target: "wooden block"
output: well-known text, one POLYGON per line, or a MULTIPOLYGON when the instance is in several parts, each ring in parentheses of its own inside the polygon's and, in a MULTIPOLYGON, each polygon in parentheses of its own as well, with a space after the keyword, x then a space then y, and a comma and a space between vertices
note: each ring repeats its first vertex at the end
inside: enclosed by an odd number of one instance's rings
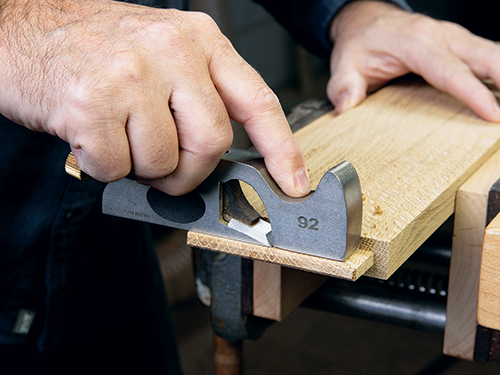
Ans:
POLYGON ((481 326, 493 329, 500 330, 500 215, 498 215, 488 226, 485 232, 480 273, 480 278, 478 304, 478 322, 481 326))
MULTIPOLYGON (((386 279, 453 213, 455 195, 460 185, 500 147, 500 126, 481 120, 461 103, 444 93, 438 91, 423 83, 394 85, 384 88, 372 95, 358 107, 338 117, 334 112, 323 116, 295 134, 305 153, 313 186, 317 184, 326 171, 343 160, 349 160, 358 172, 365 199, 364 204, 361 250, 374 252, 374 266, 366 272, 369 276, 386 279)), ((254 206, 260 205, 256 196, 249 199, 254 206)), ((247 245, 243 244, 237 248, 243 251, 247 245)))
POLYGON ((273 320, 280 321, 282 316, 281 311, 282 285, 282 273, 285 268, 277 264, 259 261, 254 261, 253 284, 253 315, 273 320))
POLYGON ((254 261, 254 271, 253 288, 254 292, 253 301, 253 314, 260 317, 277 321, 281 321, 300 305, 307 297, 327 280, 327 277, 318 274, 282 267, 276 264, 259 261, 254 261))
POLYGON ((443 350, 444 354, 468 360, 473 360, 476 335, 479 277, 481 266, 481 257, 486 219, 488 198, 488 192, 492 185, 500 176, 500 152, 497 152, 459 189, 456 200, 454 230, 447 307, 447 318, 445 330, 443 350))
POLYGON ((292 252, 280 249, 241 242, 193 232, 188 232, 188 244, 194 247, 218 251, 251 259, 265 261, 295 269, 312 271, 319 274, 338 277, 351 280, 355 280, 365 273, 373 264, 373 253, 358 249, 346 262, 341 262, 292 252))

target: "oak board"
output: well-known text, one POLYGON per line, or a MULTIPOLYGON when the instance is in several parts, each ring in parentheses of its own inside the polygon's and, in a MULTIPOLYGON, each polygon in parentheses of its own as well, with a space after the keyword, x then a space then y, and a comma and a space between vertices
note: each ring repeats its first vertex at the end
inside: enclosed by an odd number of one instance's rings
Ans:
POLYGON ((333 275, 337 277, 354 281, 364 274, 373 264, 373 253, 358 249, 345 263, 284 250, 272 247, 261 246, 199 233, 189 232, 188 239, 188 245, 199 248, 217 251, 256 260, 264 261, 296 269, 302 270, 306 269, 315 273, 329 276, 333 275))
POLYGON ((467 360, 473 360, 476 339, 479 285, 484 234, 486 223, 489 190, 493 184, 500 176, 500 151, 498 151, 485 163, 462 185, 457 193, 456 198, 454 225, 447 304, 447 317, 445 329, 443 350, 444 354, 467 360))
POLYGON ((481 264, 478 303, 478 322, 481 326, 497 330, 500 330, 500 215, 497 215, 493 221, 488 226, 485 231, 481 264))
POLYGON ((276 321, 281 321, 285 318, 292 312, 308 297, 325 282, 329 278, 312 272, 300 271, 268 262, 254 261, 253 288, 253 314, 256 316, 276 321))
POLYGON ((453 213, 455 193, 463 182, 491 156, 500 146, 500 126, 482 120, 464 105, 447 94, 438 91, 424 83, 404 83, 385 87, 369 97, 358 107, 338 116, 334 111, 321 117, 295 134, 304 151, 313 187, 317 184, 326 171, 343 160, 347 160, 353 164, 359 175, 364 196, 361 250, 374 253, 373 267, 365 273, 369 276, 386 279, 453 213))

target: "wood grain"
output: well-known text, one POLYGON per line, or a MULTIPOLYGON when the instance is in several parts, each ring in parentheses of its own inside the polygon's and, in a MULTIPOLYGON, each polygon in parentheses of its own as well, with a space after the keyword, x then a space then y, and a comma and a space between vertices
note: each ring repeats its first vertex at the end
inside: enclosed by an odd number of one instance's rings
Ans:
POLYGON ((188 232, 188 244, 194 247, 218 251, 251 259, 264 261, 292 268, 303 270, 308 270, 320 274, 342 278, 351 280, 355 280, 365 273, 373 264, 373 253, 358 249, 346 262, 342 262, 296 253, 290 251, 231 240, 194 232, 188 232))
POLYGON ((458 190, 456 202, 454 228, 447 308, 447 318, 445 330, 443 352, 448 355, 473 361, 476 334, 479 279, 484 232, 485 228, 488 198, 488 192, 492 185, 500 176, 500 152, 497 152, 458 190))
POLYGON ((363 105, 344 115, 332 119, 327 115, 297 133, 297 138, 305 151, 313 186, 331 165, 346 159, 354 165, 360 177, 363 193, 365 197, 361 249, 375 251, 374 267, 366 274, 381 278, 387 278, 453 213, 455 193, 459 187, 500 145, 500 126, 482 121, 463 105, 447 95, 424 84, 390 86, 371 96, 363 105), (379 206, 383 214, 375 214, 379 206))
POLYGON ((480 277, 478 303, 478 323, 482 326, 493 329, 500 330, 500 215, 497 215, 493 221, 488 226, 485 231, 480 273, 480 277))
POLYGON ((330 168, 343 160, 349 160, 358 171, 365 199, 364 207, 361 250, 374 252, 374 264, 366 275, 386 279, 453 213, 455 195, 460 185, 500 147, 500 125, 482 121, 465 106, 447 94, 438 91, 423 83, 391 85, 372 95, 358 107, 338 116, 333 112, 323 116, 296 133, 296 137, 304 150, 313 186, 316 186, 323 174, 330 168))
MULTIPOLYGON (((282 274, 285 268, 278 264, 270 263, 256 260, 254 261, 253 284, 253 315, 260 317, 277 321, 282 320, 281 304, 284 286, 282 274)), ((295 296, 291 297, 295 299, 295 296)))

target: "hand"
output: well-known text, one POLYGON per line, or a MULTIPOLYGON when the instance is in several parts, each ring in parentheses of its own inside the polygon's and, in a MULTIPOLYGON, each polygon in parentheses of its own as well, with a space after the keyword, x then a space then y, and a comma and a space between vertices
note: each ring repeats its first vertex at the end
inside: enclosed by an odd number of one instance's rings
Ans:
POLYGON ((479 80, 490 78, 500 87, 500 47, 494 43, 474 35, 459 25, 432 19, 423 15, 408 13, 390 4, 377 1, 354 1, 346 6, 335 18, 331 27, 331 37, 334 42, 334 49, 330 60, 331 76, 327 89, 328 96, 339 112, 343 112, 363 101, 367 93, 380 87, 392 79, 411 72, 421 75, 427 82, 439 89, 452 95, 466 104, 485 120, 500 122, 500 108, 494 96, 479 80))
POLYGON ((277 98, 260 77, 236 52, 211 19, 205 14, 158 9, 104 0, 0 0, 0 112, 14 121, 31 129, 56 135, 69 143, 83 171, 96 179, 106 182, 122 178, 131 172, 148 183, 170 194, 179 195, 193 189, 208 176, 231 144, 232 136, 229 118, 242 123, 252 142, 264 158, 270 173, 286 194, 296 197, 305 195, 311 189, 303 155, 289 128, 277 98))

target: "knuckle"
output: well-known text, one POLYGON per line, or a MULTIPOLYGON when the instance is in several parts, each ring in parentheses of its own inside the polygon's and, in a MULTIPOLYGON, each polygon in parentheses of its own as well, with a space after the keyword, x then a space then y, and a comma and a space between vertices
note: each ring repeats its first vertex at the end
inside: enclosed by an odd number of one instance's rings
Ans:
POLYGON ((176 48, 182 48, 186 45, 186 41, 187 37, 184 31, 179 27, 171 25, 162 24, 157 26, 158 30, 155 32, 155 36, 158 40, 158 41, 165 45, 176 48))
POLYGON ((72 85, 70 90, 68 90, 65 96, 66 105, 65 108, 67 113, 64 114, 67 115, 63 118, 60 118, 61 121, 67 121, 72 115, 79 114, 79 112, 86 112, 86 108, 91 107, 95 99, 95 97, 92 92, 92 87, 88 87, 88 85, 72 85))
POLYGON ((133 41, 134 45, 138 44, 142 46, 141 50, 147 55, 158 53, 167 53, 170 58, 178 58, 184 54, 187 54, 193 44, 193 39, 190 35, 191 28, 181 16, 175 15, 174 20, 167 21, 160 19, 151 22, 141 28, 137 38, 133 41))
POLYGON ((447 21, 438 21, 438 24, 447 32, 451 34, 449 35, 459 36, 457 35, 471 34, 467 29, 456 23, 451 22, 447 21))
POLYGON ((448 91, 453 91, 456 87, 457 83, 461 82, 471 71, 465 66, 459 66, 449 67, 448 65, 442 64, 439 68, 439 74, 436 76, 441 77, 438 84, 443 90, 448 91))
MULTIPOLYGON (((195 38, 184 31, 182 28, 168 26, 160 33, 156 45, 160 47, 155 51, 162 53, 169 57, 170 63, 175 65, 179 69, 183 69, 192 70, 199 58, 199 47, 195 42, 195 38)), ((158 57, 162 58, 159 54, 158 57)))
POLYGON ((206 111, 207 126, 198 129, 198 131, 195 142, 196 142, 196 147, 212 157, 218 157, 225 153, 232 143, 233 137, 232 129, 227 110, 224 104, 216 92, 215 93, 212 89, 205 91, 203 96, 205 100, 203 105, 206 111))
POLYGON ((147 179, 154 179, 164 177, 171 174, 178 167, 178 151, 173 152, 173 147, 164 147, 145 156, 145 162, 141 164, 138 169, 134 164, 134 173, 139 177, 147 179))
POLYGON ((210 139, 206 139, 203 143, 203 148, 205 153, 211 157, 216 158, 221 156, 228 150, 231 145, 233 137, 232 131, 229 129, 225 129, 217 132, 217 134, 213 134, 210 139))
POLYGON ((97 162, 95 167, 88 173, 96 179, 102 182, 107 183, 113 182, 125 177, 130 173, 131 169, 130 164, 125 162, 121 160, 113 159, 109 159, 109 160, 97 162))
POLYGON ((195 25, 199 25, 198 26, 201 30, 205 30, 214 31, 214 30, 219 31, 219 30, 218 26, 212 17, 205 13, 201 12, 192 12, 191 11, 190 16, 195 25))
POLYGON ((223 34, 215 21, 210 16, 204 13, 196 12, 192 15, 194 23, 194 31, 196 39, 208 44, 213 51, 217 51, 220 60, 225 61, 227 56, 234 56, 235 52, 231 43, 227 37, 223 34))
POLYGON ((293 159, 298 156, 296 155, 301 155, 302 153, 299 145, 296 139, 292 136, 291 132, 288 137, 283 137, 283 139, 280 145, 280 155, 282 155, 287 159, 293 159))
POLYGON ((408 38, 407 46, 412 46, 411 49, 425 48, 430 45, 434 45, 440 42, 443 38, 442 28, 440 26, 440 21, 437 21, 429 17, 423 16, 419 14, 411 14, 405 30, 405 34, 408 38))
POLYGON ((229 149, 232 143, 233 137, 232 130, 230 126, 225 126, 223 127, 219 127, 216 131, 205 132, 205 134, 197 140, 196 148, 207 157, 212 159, 219 158, 229 149))
POLYGON ((282 107, 279 100, 275 93, 266 85, 263 85, 255 91, 251 100, 253 104, 255 109, 259 112, 266 112, 275 110, 282 107))
POLYGON ((222 154, 226 152, 228 148, 230 148, 231 145, 233 141, 233 134, 232 130, 229 128, 221 135, 220 140, 219 153, 222 154))
POLYGON ((419 35, 427 37, 436 37, 436 29, 439 24, 439 22, 431 18, 420 15, 412 15, 410 19, 409 25, 410 31, 416 35, 419 35))
POLYGON ((110 183, 118 180, 127 176, 128 174, 129 173, 118 170, 111 170, 113 171, 108 171, 98 175, 103 176, 100 178, 95 178, 104 183, 110 183))
POLYGON ((109 57, 108 66, 106 73, 113 81, 116 80, 124 81, 122 80, 133 81, 139 81, 141 77, 141 71, 139 62, 137 57, 134 53, 128 52, 119 52, 109 57))

